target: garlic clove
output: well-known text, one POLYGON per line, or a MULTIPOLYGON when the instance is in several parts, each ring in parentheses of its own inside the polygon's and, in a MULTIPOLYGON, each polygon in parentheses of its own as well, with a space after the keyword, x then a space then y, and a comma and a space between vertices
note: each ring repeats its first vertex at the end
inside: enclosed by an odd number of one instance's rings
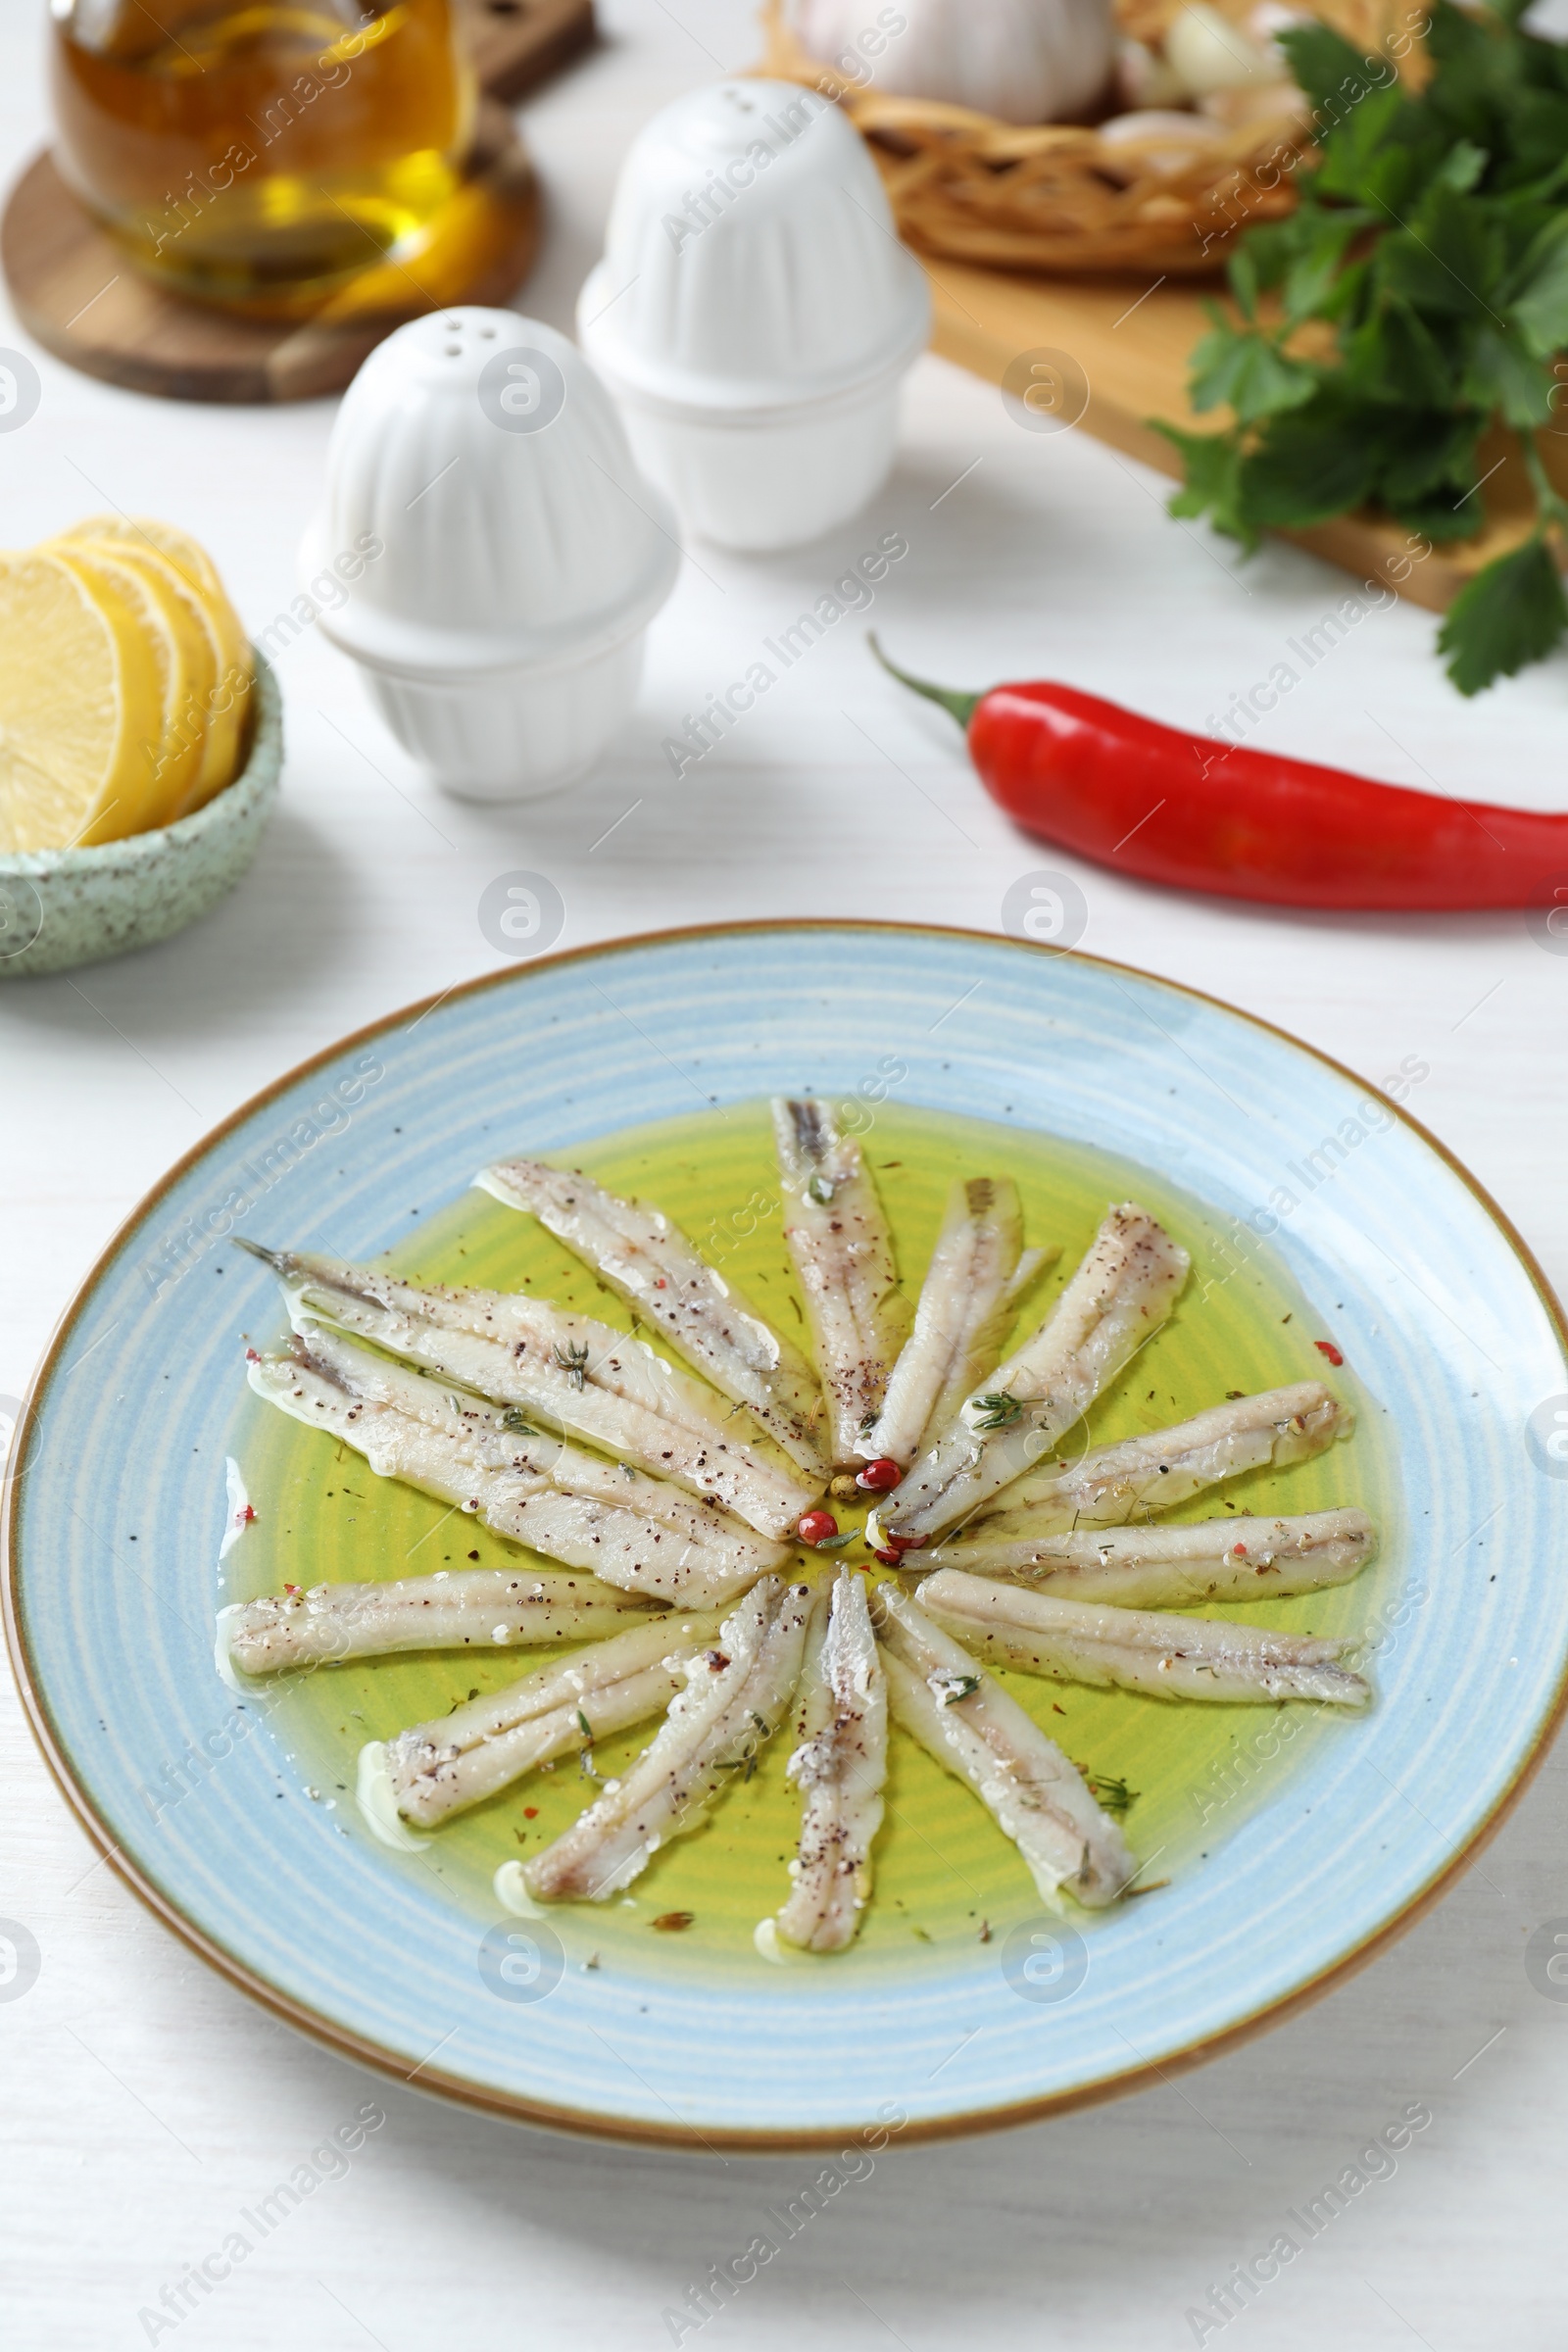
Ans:
POLYGON ((1106 170, 1116 173, 1123 170, 1128 181, 1149 169, 1162 175, 1175 175, 1210 154, 1225 136, 1218 126, 1198 114, 1163 110, 1148 110, 1120 116, 1099 126, 1102 147, 1113 151, 1103 159, 1106 170), (1118 149, 1126 149, 1125 162, 1113 152, 1118 149))
POLYGON ((1186 0, 1172 21, 1165 37, 1165 58, 1191 98, 1201 99, 1219 91, 1274 81, 1279 77, 1279 61, 1205 0, 1186 0))
POLYGON ((1175 108, 1183 102, 1187 91, 1166 59, 1157 51, 1137 40, 1125 38, 1118 43, 1116 74, 1116 92, 1129 111, 1175 108))
POLYGON ((1283 79, 1266 84, 1215 92, 1199 103, 1201 116, 1232 130, 1271 122, 1304 127, 1311 118, 1311 104, 1294 81, 1283 79))
POLYGON ((1274 58, 1277 65, 1283 67, 1283 54, 1274 47, 1276 36, 1283 31, 1316 24, 1321 21, 1309 10, 1287 4, 1287 0, 1260 0, 1246 20, 1244 28, 1250 37, 1274 58))

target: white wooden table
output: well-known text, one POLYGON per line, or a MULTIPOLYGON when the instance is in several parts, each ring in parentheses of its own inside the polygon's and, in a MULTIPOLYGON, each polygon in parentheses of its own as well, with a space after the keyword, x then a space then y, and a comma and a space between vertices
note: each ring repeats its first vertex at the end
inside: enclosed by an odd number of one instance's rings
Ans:
MULTIPOLYGON (((853 912, 997 929, 1006 886, 1031 867, 1076 870, 1090 907, 1085 946, 1234 1000, 1379 1080, 1410 1054, 1431 1065, 1410 1105, 1494 1192, 1560 1286, 1568 1275, 1567 958, 1542 952, 1517 915, 1409 919, 1275 914, 1159 895, 1024 841, 980 793, 950 723, 872 668, 859 615, 830 632, 725 742, 676 783, 660 744, 885 530, 909 542, 878 592, 874 618, 900 657, 956 684, 1050 672, 1200 727, 1347 593, 1343 576, 1279 546, 1239 571, 1230 549, 1163 516, 1164 486, 1081 436, 1022 432, 991 390, 931 360, 914 376, 897 474, 870 514, 804 555, 743 563, 699 550, 655 630, 640 713, 590 787, 528 811, 485 811, 436 798, 375 722, 347 664, 310 633, 281 658, 289 753, 283 806, 251 879, 205 926, 139 958, 0 990, 0 1392, 20 1396, 52 1323, 119 1219, 170 1162, 253 1090, 362 1020, 497 964, 474 912, 485 883, 519 864, 551 875, 567 906, 563 945, 715 917, 853 912)), ((1200 2074, 1112 2106, 1006 2136, 883 2155, 706 2330, 714 2346, 944 2347, 982 2331, 997 2346, 1144 2352, 1193 2343, 1525 2352, 1561 2344, 1568 2010, 1532 1990, 1521 1961, 1530 1929, 1568 1906, 1562 1760, 1549 1762, 1494 1846, 1421 1926, 1328 2000, 1200 2074), (1200 2329, 1187 2315, 1413 2101, 1434 2121, 1238 2318, 1200 2329)), ((16 2352, 270 2347, 654 2352, 687 2284, 814 2175, 815 2164, 623 2152, 493 2125, 362 2074, 278 2026, 185 1953, 102 1866, 53 1790, 9 1688, 0 1699, 0 1913, 27 1924, 44 1954, 34 1988, 0 2009, 0 2238, 11 2242, 4 2342, 16 2352), (368 2098, 387 2122, 229 2280, 166 2328, 138 2317, 368 2098)), ((255 635, 294 595, 293 552, 318 494, 331 404, 255 413, 154 403, 90 383, 40 355, 42 407, 0 450, 5 538, 20 545, 109 504, 175 518, 213 549, 255 635)), ((1278 710, 1260 738, 1405 782, 1567 808, 1568 667, 1558 662, 1465 707, 1440 679, 1423 612, 1372 612, 1278 710)), ((656 105, 755 51, 744 0, 606 0, 606 45, 525 114, 550 195, 550 234, 526 306, 563 327, 597 246, 618 154, 656 105)), ((7 175, 38 140, 44 114, 39 0, 5 0, 0 105, 7 175)))

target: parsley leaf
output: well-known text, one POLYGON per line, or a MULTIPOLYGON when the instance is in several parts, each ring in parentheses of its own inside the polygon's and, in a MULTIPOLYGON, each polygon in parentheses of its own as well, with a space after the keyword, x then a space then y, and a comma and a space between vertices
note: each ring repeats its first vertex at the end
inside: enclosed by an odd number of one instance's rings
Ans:
POLYGON ((1448 657, 1446 673, 1462 695, 1471 696, 1500 675, 1510 675, 1553 650, 1568 627, 1568 604, 1557 568, 1543 539, 1538 537, 1488 565, 1466 584, 1448 612, 1439 636, 1439 650, 1448 657))
POLYGON ((1250 553, 1258 545, 1259 529, 1243 515, 1241 504, 1241 437, 1233 433, 1189 434, 1165 422, 1154 419, 1154 428, 1174 444, 1184 462, 1185 483, 1168 501, 1168 512, 1176 518, 1207 514, 1216 529, 1240 541, 1250 553))
POLYGON ((1228 264, 1233 310, 1210 309, 1211 326, 1193 352, 1188 394, 1197 415, 1229 409, 1229 429, 1201 434, 1158 423, 1181 457, 1184 479, 1169 512, 1207 520, 1250 552, 1265 528, 1304 528, 1360 509, 1396 518, 1425 548, 1474 537, 1488 519, 1481 492, 1499 452, 1477 453, 1500 427, 1521 437, 1506 484, 1528 477, 1535 523, 1523 545, 1478 573, 1455 602, 1438 641, 1453 684, 1467 695, 1549 653, 1568 631, 1568 602, 1553 560, 1568 514, 1534 441, 1568 401, 1568 49, 1523 29, 1528 0, 1429 0, 1423 74, 1399 80, 1391 50, 1364 55, 1322 23, 1295 26, 1278 37, 1312 111, 1315 153, 1304 160, 1293 213, 1242 234, 1228 264))
POLYGON ((1511 320, 1525 346, 1539 359, 1548 361, 1568 345, 1568 212, 1546 225, 1536 238, 1526 259, 1524 281, 1510 306, 1511 320))
POLYGON ((1470 363, 1462 388, 1464 399, 1481 410, 1495 410, 1506 422, 1526 430, 1540 427, 1549 420, 1550 380, 1516 336, 1483 323, 1474 336, 1470 363))
POLYGON ((1322 23, 1289 27, 1278 35, 1279 46, 1287 56, 1294 78, 1311 104, 1315 117, 1329 117, 1343 89, 1366 82, 1366 61, 1348 41, 1322 23))
POLYGON ((1200 414, 1221 405, 1229 405, 1244 425, 1298 406, 1309 400, 1317 387, 1314 370, 1285 357, 1274 342, 1256 333, 1240 333, 1211 306, 1214 328, 1193 351, 1191 396, 1193 408, 1200 414))
POLYGON ((1273 527, 1303 527, 1362 505, 1374 487, 1379 454, 1373 438, 1374 420, 1328 393, 1307 408, 1283 418, 1265 443, 1242 461, 1242 486, 1245 509, 1256 522, 1273 527))

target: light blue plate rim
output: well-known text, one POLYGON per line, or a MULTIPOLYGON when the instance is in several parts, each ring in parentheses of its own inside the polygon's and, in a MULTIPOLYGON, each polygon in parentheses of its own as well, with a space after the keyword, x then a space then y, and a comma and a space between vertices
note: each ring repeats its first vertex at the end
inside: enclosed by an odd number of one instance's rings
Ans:
MULTIPOLYGON (((0 1512, 0 1544, 8 1647, 30 1724, 52 1773, 105 1857, 143 1901, 211 1965, 285 2020, 344 2055, 498 2116, 622 2140, 760 2152, 828 2147, 875 2121, 867 2101, 853 2091, 794 2101, 780 2093, 777 2113, 756 2119, 744 2106, 680 2115, 654 2080, 645 2098, 615 2090, 582 2104, 425 2060, 409 2065, 409 2051, 331 2013, 332 2003, 300 1997, 190 1915, 189 1897, 164 1884, 93 1787, 83 1724, 68 1732, 61 1719, 71 1695, 40 1662, 26 1613, 29 1603, 18 1535, 20 1471, 30 1464, 65 1348, 85 1324, 152 1215, 259 1114, 356 1052, 448 1012, 459 1016, 495 992, 531 986, 582 966, 737 947, 744 965, 747 942, 823 942, 832 935, 863 943, 872 956, 901 943, 937 960, 952 948, 997 959, 999 972, 1054 966, 1080 993, 1110 984, 1166 1037, 1212 1015, 1270 1047, 1301 1079, 1315 1071, 1322 1100, 1348 1085, 1351 1102, 1378 1102, 1405 1140, 1411 1170, 1424 1163, 1428 1181, 1452 1180, 1469 1201, 1461 1205, 1516 1289, 1516 1307, 1531 1294, 1540 1317, 1500 1381, 1523 1396, 1544 1397, 1548 1373, 1559 1393, 1568 1394, 1568 1324, 1535 1258, 1502 1210, 1457 1158, 1409 1112, 1344 1065, 1274 1025, 1184 984, 1126 965, 945 926, 805 918, 685 927, 603 942, 511 966, 384 1015, 296 1066, 246 1102, 182 1156, 117 1231, 65 1312, 36 1372, 14 1436, 0 1512), (1164 997, 1169 1031, 1136 996, 1151 990, 1164 997)), ((897 2106, 901 2137, 934 2138, 1031 2120, 1132 2090, 1197 2065, 1289 2015, 1373 1957, 1437 1900, 1494 1832, 1539 1764, 1568 1705, 1568 1596, 1559 1601, 1544 1580, 1560 1585, 1543 1543, 1524 1546, 1522 1580, 1509 1624, 1536 1644, 1518 1684, 1492 1686, 1492 1739, 1460 1835, 1428 1821, 1429 1836, 1406 1837, 1404 1867, 1391 1871, 1389 1899, 1323 1933, 1310 1964, 1292 1974, 1288 1965, 1244 2003, 1221 1996, 1203 2009, 1200 2026, 1177 2041, 1138 2048, 1115 2029, 1131 2057, 1065 2080, 1023 2086, 1023 2096, 977 2098, 957 2090, 897 2106)), ((908 2024, 926 2037, 946 2033, 952 1990, 909 1984, 908 2024)), ((708 1988, 697 1986, 697 1998, 676 1999, 671 2016, 696 2049, 710 2026, 708 1988)), ((1118 1141, 1115 1147, 1180 1184, 1181 1169, 1118 1141)), ((1365 1828, 1396 1835, 1404 1826, 1387 1809, 1365 1828)), ((1538 1537, 1555 1532, 1548 1516, 1525 1511, 1538 1537)), ((1259 1861, 1255 1821, 1239 1834, 1259 1861)), ((765 1091, 765 1081, 730 1091, 731 1100, 765 1091)), ((1408 1683, 1412 1658, 1407 1654, 1392 1672, 1408 1683)), ((800 2050, 783 2046, 779 2066, 795 2063, 800 2050)), ((1432 1302, 1446 1323, 1461 1328, 1447 1308, 1432 1302)), ((1503 1416, 1496 1425, 1517 1435, 1520 1424, 1503 1416)), ((854 1083, 826 1073, 825 1088, 854 1083)), ((1412 1761, 1432 1758, 1431 1738, 1412 1761)), ((1418 1628, 1410 1651, 1420 1651, 1423 1629, 1418 1628)), ((1482 1468, 1496 1469, 1495 1447, 1482 1468)))

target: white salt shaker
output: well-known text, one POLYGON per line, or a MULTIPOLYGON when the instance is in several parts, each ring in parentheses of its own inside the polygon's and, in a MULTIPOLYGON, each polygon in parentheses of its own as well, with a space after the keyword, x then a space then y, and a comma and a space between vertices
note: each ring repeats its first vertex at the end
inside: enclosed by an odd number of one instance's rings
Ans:
POLYGON ((689 530, 735 550, 767 551, 805 544, 855 513, 882 486, 894 458, 900 382, 929 337, 930 302, 922 270, 899 242, 880 179, 861 139, 836 106, 795 83, 739 78, 690 94, 662 112, 637 137, 620 173, 603 260, 586 281, 576 315, 581 345, 618 400, 639 464, 670 495, 689 530))
POLYGON ((356 570, 344 602, 320 614, 322 631, 362 665, 371 698, 404 747, 452 792, 484 801, 530 800, 583 778, 630 714, 639 685, 646 626, 669 594, 680 558, 675 520, 664 499, 639 475, 610 397, 576 348, 555 329, 508 311, 469 307, 435 313, 401 327, 371 353, 347 390, 328 449, 326 499, 301 549, 305 580, 356 570))

